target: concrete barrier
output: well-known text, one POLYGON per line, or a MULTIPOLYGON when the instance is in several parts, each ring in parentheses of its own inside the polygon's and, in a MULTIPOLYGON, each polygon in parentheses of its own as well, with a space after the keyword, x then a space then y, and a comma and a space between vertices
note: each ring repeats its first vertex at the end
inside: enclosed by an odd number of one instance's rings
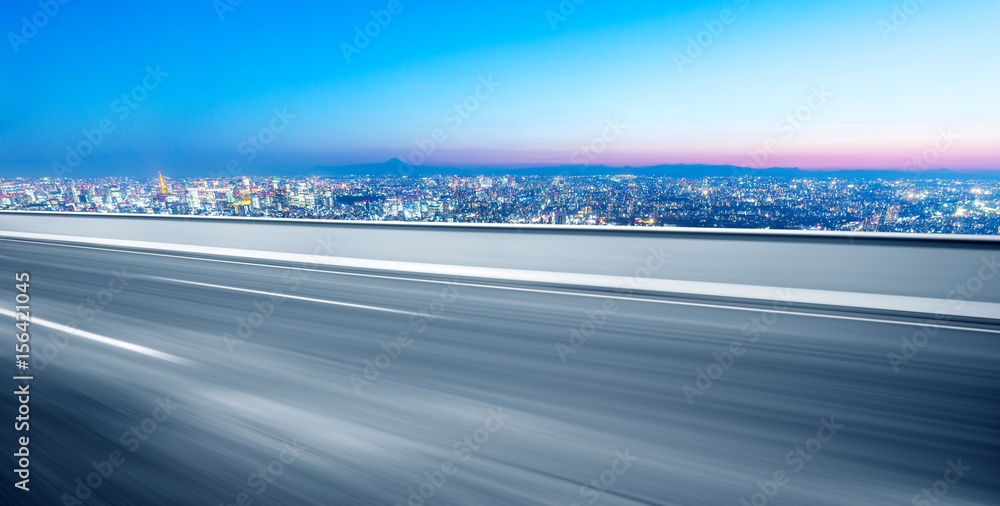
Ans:
POLYGON ((336 243, 336 251, 321 262, 332 267, 415 273, 423 275, 497 279, 521 283, 600 288, 632 294, 641 292, 761 300, 790 300, 798 304, 813 304, 972 318, 1000 319, 1000 280, 995 280, 1000 258, 1000 238, 985 236, 630 227, 536 226, 334 221, 74 213, 0 212, 0 238, 98 244, 108 247, 132 248, 296 262, 313 254, 319 242, 336 243))

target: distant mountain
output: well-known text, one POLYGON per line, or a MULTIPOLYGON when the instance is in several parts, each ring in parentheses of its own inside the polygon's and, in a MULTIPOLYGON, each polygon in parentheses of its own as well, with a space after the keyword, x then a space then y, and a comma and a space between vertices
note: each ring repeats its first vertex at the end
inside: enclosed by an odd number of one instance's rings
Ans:
POLYGON ((568 165, 521 168, 458 168, 423 166, 412 166, 394 158, 383 163, 350 165, 333 167, 317 166, 308 171, 307 175, 331 177, 372 176, 390 177, 395 176, 422 177, 448 175, 465 177, 514 175, 519 176, 592 176, 625 175, 690 178, 740 176, 791 178, 816 178, 835 177, 844 179, 859 178, 867 179, 876 178, 890 179, 913 178, 1000 178, 1000 171, 953 171, 946 169, 939 169, 922 171, 886 170, 804 170, 797 168, 781 168, 751 169, 729 165, 666 164, 638 167, 615 167, 604 165, 568 165))
MULTIPOLYGON (((395 157, 383 163, 359 164, 332 167, 320 166, 316 166, 306 173, 310 175, 336 177, 363 176, 388 176, 397 175, 399 176, 410 175, 406 164, 395 157)), ((443 173, 438 170, 449 171, 458 169, 441 169, 426 167, 419 167, 420 171, 425 171, 429 169, 435 174, 443 173)))

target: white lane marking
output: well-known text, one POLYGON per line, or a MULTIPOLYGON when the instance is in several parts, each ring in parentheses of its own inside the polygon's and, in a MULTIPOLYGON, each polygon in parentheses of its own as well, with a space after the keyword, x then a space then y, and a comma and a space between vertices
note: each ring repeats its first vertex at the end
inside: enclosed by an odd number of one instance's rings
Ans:
MULTIPOLYGON (((195 366, 194 362, 169 354, 143 346, 100 335, 68 326, 59 324, 35 317, 30 317, 30 324, 45 327, 72 335, 104 344, 139 353, 152 357, 171 362, 176 364, 188 366, 195 366)), ((0 308, 0 315, 4 315, 15 319, 15 312, 0 308)))
MULTIPOLYGON (((323 273, 429 283, 457 285, 493 289, 596 298, 621 300, 728 310, 792 315, 821 318, 879 323, 953 330, 958 330, 1000 334, 1000 330, 934 323, 910 322, 906 321, 808 312, 735 306, 716 304, 656 299, 605 294, 591 294, 553 290, 518 287, 511 287, 463 282, 457 282, 379 275, 352 273, 328 270, 303 268, 302 270, 323 273)), ((273 268, 282 268, 274 265, 214 259, 206 259, 173 255, 162 255, 176 258, 200 260, 273 268)), ((184 283, 195 284, 199 283, 176 280, 169 280, 184 283)), ((129 252, 126 250, 114 250, 116 251, 129 252)))
MULTIPOLYGON (((296 268, 305 271, 341 275, 437 284, 447 284, 501 290, 517 291, 632 301, 684 306, 731 310, 735 311, 768 313, 888 324, 897 325, 1000 334, 1000 330, 925 322, 918 322, 817 313, 805 311, 795 311, 748 307, 695 302, 655 299, 606 294, 594 294, 522 287, 509 287, 485 284, 454 281, 432 280, 409 277, 347 272, 325 269, 307 268, 296 268)), ((3 240, 53 246, 87 249, 173 258, 280 269, 287 269, 289 266, 230 260, 194 257, 190 256, 119 249, 104 247, 86 246, 25 240, 0 238, 3 240)))
POLYGON ((198 286, 247 293, 312 302, 347 307, 415 316, 419 316, 419 313, 374 306, 321 299, 266 291, 248 289, 229 286, 197 282, 165 277, 147 276, 140 276, 147 279, 198 286))

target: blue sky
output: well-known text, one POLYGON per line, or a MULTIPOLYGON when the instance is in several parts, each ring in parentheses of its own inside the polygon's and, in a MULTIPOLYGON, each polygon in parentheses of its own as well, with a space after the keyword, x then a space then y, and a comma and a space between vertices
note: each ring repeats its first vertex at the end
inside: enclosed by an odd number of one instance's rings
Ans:
POLYGON ((996 168, 1000 147, 1000 30, 996 29, 1000 3, 990 0, 956 2, 855 0, 803 2, 754 0, 712 1, 566 1, 447 2, 424 0, 333 2, 190 1, 92 2, 69 0, 50 16, 37 1, 10 0, 0 8, 6 44, 0 47, 0 175, 49 174, 80 155, 72 174, 201 174, 221 170, 233 159, 252 172, 304 169, 316 165, 380 162, 395 156, 441 166, 513 166, 572 163, 584 153, 588 162, 609 164, 706 163, 814 168, 996 168), (88 136, 106 120, 109 131, 88 151, 88 136), (160 83, 139 91, 148 69, 160 69, 160 83), (123 93, 141 96, 122 118, 123 93), (357 29, 374 35, 355 46, 357 29))

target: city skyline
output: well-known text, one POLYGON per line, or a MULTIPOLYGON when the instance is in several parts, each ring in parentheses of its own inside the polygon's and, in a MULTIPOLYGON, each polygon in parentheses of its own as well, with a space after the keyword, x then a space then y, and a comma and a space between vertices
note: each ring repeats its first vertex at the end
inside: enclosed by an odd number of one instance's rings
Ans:
POLYGON ((717 177, 672 177, 635 175, 495 176, 462 176, 440 175, 420 177, 372 176, 330 177, 277 177, 115 178, 77 179, 57 178, 0 180, 0 210, 290 218, 337 220, 575 225, 736 228, 836 231, 1000 235, 1000 179, 926 178, 888 180, 879 178, 721 176, 717 177))
POLYGON ((1000 6, 981 0, 953 4, 917 0, 874 2, 816 2, 805 5, 776 1, 589 2, 525 0, 495 4, 441 5, 397 0, 269 5, 221 0, 160 5, 124 3, 111 10, 77 3, 7 3, 3 7, 8 46, 0 53, 0 63, 17 77, 0 83, 0 175, 55 175, 56 166, 79 158, 76 175, 151 175, 158 171, 189 175, 219 171, 236 158, 249 174, 400 159, 412 165, 513 168, 574 163, 639 166, 676 163, 817 169, 920 169, 998 170, 1000 58, 992 50, 1000 40, 991 23, 1000 6))

